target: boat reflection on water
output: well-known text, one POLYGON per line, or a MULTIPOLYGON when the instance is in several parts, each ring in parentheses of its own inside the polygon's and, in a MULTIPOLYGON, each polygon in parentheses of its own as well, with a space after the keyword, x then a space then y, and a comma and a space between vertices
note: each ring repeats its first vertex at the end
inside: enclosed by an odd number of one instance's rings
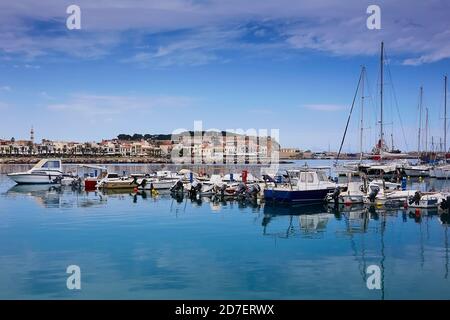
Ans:
MULTIPOLYGON (((286 238, 298 236, 305 237, 321 237, 325 231, 328 221, 333 215, 327 212, 327 207, 321 204, 311 205, 281 205, 265 204, 264 209, 264 216, 262 220, 263 234, 267 236, 271 236, 279 238, 286 238), (288 225, 280 231, 269 231, 269 227, 270 223, 279 217, 288 217, 288 225)), ((287 219, 281 219, 284 221, 287 219)))
POLYGON ((99 192, 86 192, 76 188, 52 185, 54 186, 44 185, 15 185, 7 191, 5 195, 9 197, 24 197, 22 196, 30 197, 35 200, 38 205, 47 208, 64 208, 85 207, 89 207, 102 205, 103 201, 105 200, 99 192))

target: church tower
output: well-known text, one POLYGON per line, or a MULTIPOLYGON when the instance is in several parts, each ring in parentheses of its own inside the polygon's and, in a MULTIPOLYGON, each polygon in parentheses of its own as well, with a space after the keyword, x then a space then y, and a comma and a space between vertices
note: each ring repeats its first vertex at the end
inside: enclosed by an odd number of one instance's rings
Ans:
POLYGON ((33 145, 34 143, 34 130, 32 125, 30 132, 30 140, 33 145))

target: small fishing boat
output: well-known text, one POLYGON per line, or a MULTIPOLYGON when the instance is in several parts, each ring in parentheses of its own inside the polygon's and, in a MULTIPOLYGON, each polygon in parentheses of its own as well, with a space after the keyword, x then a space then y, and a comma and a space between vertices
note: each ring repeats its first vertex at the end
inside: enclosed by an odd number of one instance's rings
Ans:
POLYGON ((362 164, 358 167, 360 172, 365 174, 367 177, 371 178, 375 178, 382 177, 385 179, 389 179, 394 177, 398 174, 399 170, 396 163, 389 163, 385 164, 362 164))
POLYGON ((176 182, 180 180, 181 179, 173 178, 158 178, 147 175, 133 175, 134 184, 136 185, 139 190, 167 190, 171 188, 176 182))
POLYGON ((97 188, 102 189, 132 189, 136 187, 137 187, 137 185, 134 178, 132 178, 124 176, 120 176, 116 173, 107 173, 105 177, 100 180, 97 185, 97 188))
MULTIPOLYGON (((266 188, 264 191, 264 198, 266 201, 270 201, 286 203, 300 203, 304 204, 325 202, 327 194, 335 189, 336 185, 335 183, 330 181, 324 171, 310 168, 303 167, 299 173, 299 177, 294 185, 291 180, 289 183, 266 188)), ((290 179, 290 175, 288 171, 288 179, 290 179)))
POLYGON ((25 172, 11 173, 6 175, 11 179, 18 184, 59 184, 61 179, 60 179, 63 174, 62 167, 62 163, 60 159, 42 159, 31 169, 25 172))
POLYGON ((106 167, 87 164, 80 164, 77 168, 77 175, 81 177, 81 184, 85 190, 90 191, 95 190, 99 181, 107 175, 107 171, 106 167))
POLYGON ((419 191, 417 191, 409 200, 409 207, 414 208, 431 209, 429 208, 437 209, 443 200, 446 199, 446 196, 439 192, 425 192, 423 193, 419 191))
POLYGON ((364 183, 355 181, 351 181, 345 184, 337 186, 333 192, 328 194, 326 199, 328 203, 335 204, 341 204, 348 205, 359 204, 363 203, 365 194, 364 189, 364 183))
POLYGON ((383 206, 401 206, 405 204, 405 202, 417 192, 417 190, 401 190, 399 184, 386 182, 380 180, 376 181, 372 181, 369 185, 367 193, 364 197, 364 203, 372 205, 383 206))

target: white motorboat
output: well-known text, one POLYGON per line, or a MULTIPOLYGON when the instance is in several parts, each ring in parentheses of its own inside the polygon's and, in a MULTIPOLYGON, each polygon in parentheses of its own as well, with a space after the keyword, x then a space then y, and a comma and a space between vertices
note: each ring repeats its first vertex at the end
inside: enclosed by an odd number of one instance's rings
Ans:
POLYGON ((409 207, 414 208, 428 209, 432 208, 433 209, 437 209, 442 202, 442 201, 447 199, 447 195, 439 192, 426 192, 422 193, 420 192, 416 192, 414 196, 410 198, 409 203, 409 207))
POLYGON ((364 203, 374 205, 380 206, 387 205, 404 205, 407 200, 412 197, 416 194, 417 190, 400 190, 400 184, 392 183, 379 180, 377 181, 373 181, 369 184, 369 188, 367 193, 364 197, 364 203))
POLYGON ((62 163, 60 159, 42 159, 31 169, 25 172, 13 173, 8 174, 7 176, 18 184, 59 184, 61 180, 61 176, 63 175, 62 168, 62 163))
POLYGON ((327 195, 327 202, 334 204, 343 204, 348 205, 359 204, 363 203, 365 194, 364 189, 364 183, 355 181, 350 181, 342 185, 337 186, 334 192, 327 195))
POLYGON ((450 177, 450 165, 446 165, 442 166, 434 168, 434 174, 437 179, 449 179, 450 177))
POLYGON ((100 180, 97 185, 97 188, 102 189, 132 189, 136 187, 137 187, 137 185, 134 178, 124 177, 119 176, 117 173, 108 173, 105 177, 100 180))
POLYGON ((140 177, 136 176, 135 177, 135 183, 137 184, 137 188, 141 190, 161 190, 170 189, 179 179, 171 178, 173 179, 167 178, 157 178, 149 176, 140 177))
POLYGON ((412 177, 425 177, 430 176, 430 167, 426 165, 412 165, 404 167, 404 171, 407 176, 412 177))
POLYGON ((368 177, 372 178, 379 177, 388 178, 392 178, 396 175, 398 174, 399 170, 396 163, 391 163, 387 164, 361 164, 359 167, 359 171, 363 173, 368 177))

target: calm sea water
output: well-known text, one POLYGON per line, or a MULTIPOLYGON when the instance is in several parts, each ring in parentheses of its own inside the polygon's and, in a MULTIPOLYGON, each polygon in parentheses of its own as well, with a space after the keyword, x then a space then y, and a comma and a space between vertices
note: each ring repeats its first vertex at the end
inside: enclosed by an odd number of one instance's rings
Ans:
MULTIPOLYGON (((292 208, 243 205, 235 202, 214 204, 207 201, 175 200, 164 194, 154 197, 147 193, 137 195, 130 193, 112 194, 77 192, 69 188, 57 189, 46 186, 15 186, 4 174, 0 174, 0 298, 5 299, 74 299, 116 299, 120 298, 155 299, 417 299, 450 299, 448 227, 435 212, 425 212, 419 217, 411 210, 382 210, 355 208, 337 211, 321 206, 292 208), (66 268, 70 265, 78 265, 81 269, 81 290, 68 291, 66 268), (378 265, 381 270, 382 289, 368 290, 366 284, 368 265, 378 265)), ((424 182, 412 181, 410 186, 425 189, 432 187, 447 188, 446 182, 424 182)), ((115 171, 147 171, 149 166, 117 167, 115 171)), ((0 172, 14 171, 18 167, 2 166, 0 172)))

